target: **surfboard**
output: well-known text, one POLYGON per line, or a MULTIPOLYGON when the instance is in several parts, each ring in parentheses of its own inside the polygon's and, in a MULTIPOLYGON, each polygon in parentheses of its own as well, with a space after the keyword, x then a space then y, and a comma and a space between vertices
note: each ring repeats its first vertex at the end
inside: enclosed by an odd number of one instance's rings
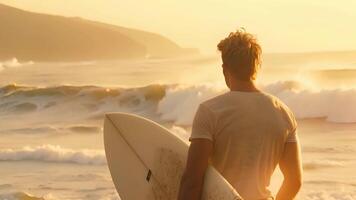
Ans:
MULTIPOLYGON (((136 115, 124 113, 106 113, 104 121, 104 139, 105 151, 108 165, 114 184, 119 195, 122 200, 176 200, 178 193, 180 182, 186 162, 187 155, 189 144, 162 126, 150 120, 136 115)), ((237 200, 242 199, 230 184, 210 165, 206 171, 202 196, 202 200, 237 200)))

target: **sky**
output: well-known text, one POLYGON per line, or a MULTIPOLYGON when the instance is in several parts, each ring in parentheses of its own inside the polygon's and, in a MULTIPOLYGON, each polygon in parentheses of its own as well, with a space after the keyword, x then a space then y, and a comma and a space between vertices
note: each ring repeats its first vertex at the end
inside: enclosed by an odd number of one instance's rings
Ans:
POLYGON ((230 32, 235 30, 239 27, 243 27, 248 31, 256 35, 261 43, 265 52, 299 52, 322 51, 356 50, 356 25, 356 0, 350 0, 248 0, 243 1, 233 0, 126 0, 0 0, 1 3, 31 11, 68 16, 76 16, 97 21, 159 33, 173 40, 183 47, 197 47, 203 52, 216 52, 216 44, 230 32))

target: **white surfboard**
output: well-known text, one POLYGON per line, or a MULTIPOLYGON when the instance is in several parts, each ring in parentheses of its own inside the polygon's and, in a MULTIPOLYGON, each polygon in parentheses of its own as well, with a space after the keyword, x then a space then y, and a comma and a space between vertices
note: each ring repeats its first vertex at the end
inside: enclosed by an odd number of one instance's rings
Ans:
MULTIPOLYGON (((109 113, 105 115, 104 126, 104 138, 105 150, 108 164, 114 184, 122 200, 176 200, 181 177, 185 166, 188 149, 188 144, 167 129, 152 121, 135 115, 122 113, 109 113)), ((242 199, 234 189, 213 167, 209 166, 206 172, 202 197, 203 200, 235 200, 242 199)))

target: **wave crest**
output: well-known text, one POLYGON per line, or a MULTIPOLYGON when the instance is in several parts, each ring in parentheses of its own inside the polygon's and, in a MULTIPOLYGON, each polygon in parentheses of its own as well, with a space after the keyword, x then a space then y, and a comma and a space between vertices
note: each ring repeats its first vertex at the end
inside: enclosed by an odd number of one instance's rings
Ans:
POLYGON ((12 59, 0 62, 0 71, 1 71, 8 68, 19 67, 27 65, 31 65, 35 63, 32 61, 25 62, 21 63, 16 59, 18 58, 12 58, 12 59))
POLYGON ((199 86, 191 86, 189 87, 185 86, 169 88, 166 93, 163 99, 159 102, 157 111, 160 116, 162 120, 174 121, 175 124, 184 125, 189 125, 193 120, 194 115, 200 103, 208 99, 224 92, 224 90, 219 88, 214 87, 210 87, 206 85, 201 85, 199 86))
POLYGON ((100 150, 75 150, 63 148, 57 145, 41 145, 43 146, 31 147, 25 147, 21 149, 10 149, 0 150, 0 161, 38 161, 47 162, 68 163, 80 164, 97 165, 106 165, 106 158, 104 152, 100 150))
MULTIPOLYGON (((55 115, 66 118, 65 113, 75 113, 76 116, 102 118, 104 112, 113 112, 117 111, 134 113, 149 117, 155 118, 159 117, 162 122, 170 121, 178 125, 191 125, 194 115, 199 104, 204 101, 227 91, 225 88, 212 85, 150 85, 142 87, 128 88, 109 88, 94 86, 69 86, 65 85, 52 87, 38 87, 20 86, 12 84, 0 88, 0 114, 35 113, 44 112, 43 115, 55 115)), ((276 96, 279 98, 292 109, 298 119, 319 118, 325 118, 328 122, 347 123, 352 123, 356 122, 356 89, 324 89, 316 90, 300 83, 295 81, 284 81, 262 86, 263 90, 276 96)))

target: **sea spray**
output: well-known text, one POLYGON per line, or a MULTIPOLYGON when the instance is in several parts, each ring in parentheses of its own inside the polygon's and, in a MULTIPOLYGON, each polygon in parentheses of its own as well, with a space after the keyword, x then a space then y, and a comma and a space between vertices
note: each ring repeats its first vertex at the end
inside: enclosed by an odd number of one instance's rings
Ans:
POLYGON ((106 160, 105 155, 103 150, 90 150, 86 149, 80 150, 76 150, 64 148, 58 145, 52 145, 46 144, 48 145, 44 145, 33 147, 28 146, 21 149, 4 149, 0 150, 0 161, 36 161, 45 162, 68 163, 81 164, 98 165, 102 165, 106 164, 106 160))
MULTIPOLYGON (((50 116, 57 116, 57 118, 65 119, 73 117, 77 119, 83 118, 85 119, 91 116, 102 118, 105 112, 114 112, 116 111, 134 113, 153 119, 157 119, 161 122, 172 122, 178 125, 191 125, 193 117, 199 104, 204 101, 228 91, 226 88, 218 87, 211 85, 150 85, 142 87, 125 88, 115 87, 110 88, 95 86, 75 86, 65 85, 49 87, 36 87, 16 85, 8 85, 0 88, 0 115, 12 115, 37 113, 37 115, 50 116)), ((325 118, 326 121, 340 123, 352 123, 356 122, 356 89, 320 89, 310 88, 298 82, 292 81, 285 81, 261 86, 263 90, 276 96, 288 105, 293 111, 298 119, 319 118, 325 118)))

